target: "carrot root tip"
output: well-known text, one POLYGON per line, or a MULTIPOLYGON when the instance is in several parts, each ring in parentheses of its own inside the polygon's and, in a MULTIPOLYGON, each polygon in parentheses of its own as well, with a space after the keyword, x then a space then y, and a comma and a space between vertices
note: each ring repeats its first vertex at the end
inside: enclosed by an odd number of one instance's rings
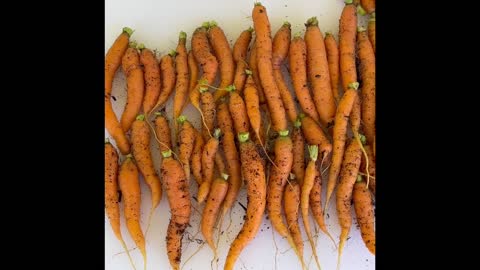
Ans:
POLYGON ((133 34, 134 30, 132 30, 132 29, 128 27, 124 27, 122 30, 122 32, 127 33, 127 34, 129 37, 133 34))

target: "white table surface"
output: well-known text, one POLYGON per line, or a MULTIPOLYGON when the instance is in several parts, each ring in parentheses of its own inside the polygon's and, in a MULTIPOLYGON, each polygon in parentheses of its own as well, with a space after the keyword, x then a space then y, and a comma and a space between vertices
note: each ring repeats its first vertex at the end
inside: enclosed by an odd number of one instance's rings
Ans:
MULTIPOLYGON (((135 30, 131 39, 145 44, 148 48, 155 49, 163 55, 176 47, 179 31, 187 32, 187 48, 190 48, 190 38, 195 28, 205 21, 215 20, 225 32, 232 46, 241 31, 253 25, 250 17, 254 1, 244 1, 206 0, 200 1, 173 0, 169 1, 161 0, 105 0, 105 53, 121 31, 122 27, 127 26, 135 30)), ((292 35, 305 30, 304 23, 310 17, 317 16, 322 32, 331 31, 338 37, 338 22, 344 3, 339 0, 269 0, 261 3, 266 6, 272 28, 272 36, 287 19, 292 24, 292 35)), ((273 231, 270 221, 264 218, 259 232, 254 240, 245 248, 236 264, 235 269, 280 270, 300 269, 298 260, 286 241, 273 231)), ((230 221, 227 217, 222 227, 224 233, 220 236, 218 265, 211 262, 214 254, 206 244, 186 263, 187 258, 199 249, 203 236, 199 232, 200 214, 192 209, 191 226, 186 231, 183 243, 182 259, 181 263, 182 269, 223 269, 224 261, 230 244, 242 227, 245 210, 236 202, 232 212, 231 227, 226 229, 230 221)), ((146 240, 146 245, 148 260, 146 269, 170 269, 166 251, 165 237, 170 215, 165 191, 163 198, 152 219, 151 227, 146 240)), ((341 265, 343 270, 371 270, 375 268, 375 257, 369 253, 362 240, 354 219, 349 239, 346 244, 341 265)), ((132 269, 127 257, 118 241, 113 234, 108 220, 105 215, 105 270, 128 270, 132 269)), ((317 252, 323 270, 336 269, 337 251, 331 241, 324 234, 318 233, 317 252)), ((124 107, 126 95, 126 85, 123 73, 118 71, 113 86, 113 94, 117 100, 113 102, 113 107, 119 118, 124 107)), ((337 241, 340 231, 333 197, 326 220, 329 231, 337 241)), ((150 192, 141 178, 142 201, 141 212, 143 230, 145 230, 147 216, 150 206, 150 192)), ((200 127, 197 114, 190 104, 184 112, 197 128, 200 127)), ((316 269, 315 261, 311 260, 311 249, 307 240, 304 244, 304 259, 311 264, 309 269, 316 269)), ((136 249, 130 252, 137 269, 143 269, 143 261, 140 253, 136 249)), ((122 233, 129 249, 136 247, 128 234, 122 213, 122 233)), ((157 143, 152 139, 153 152, 156 169, 160 169, 160 158, 157 143)), ((245 189, 243 187, 237 200, 246 205, 245 189)), ((171 119, 173 94, 167 105, 167 114, 171 119)), ((191 180, 191 192, 196 195, 197 189, 195 181, 191 180)), ((193 202, 193 206, 200 211, 204 208, 193 202)), ((301 228, 305 241, 307 239, 301 222, 301 228)), ((310 226, 316 225, 311 217, 310 226)), ((109 136, 105 130, 105 137, 109 136)))

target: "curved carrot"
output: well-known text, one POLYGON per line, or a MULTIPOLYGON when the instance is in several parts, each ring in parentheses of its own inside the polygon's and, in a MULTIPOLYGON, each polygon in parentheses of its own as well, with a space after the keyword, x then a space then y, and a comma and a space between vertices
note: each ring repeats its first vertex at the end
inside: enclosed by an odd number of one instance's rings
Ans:
POLYGON ((216 153, 218 149, 219 145, 219 137, 221 132, 220 129, 215 129, 214 136, 209 139, 206 143, 203 150, 202 157, 202 182, 198 190, 197 198, 199 203, 204 202, 210 190, 211 184, 213 180, 214 172, 214 168, 216 153))
POLYGON ((123 162, 120 168, 118 181, 124 202, 124 213, 126 220, 127 228, 132 238, 142 254, 144 261, 144 269, 146 269, 146 261, 147 261, 145 245, 145 239, 140 224, 140 216, 141 196, 138 169, 134 162, 131 154, 129 154, 123 162))
POLYGON ((257 63, 257 59, 256 38, 253 42, 252 48, 251 48, 249 57, 248 62, 249 69, 251 70, 253 79, 257 88, 260 104, 265 104, 265 96, 262 85, 261 85, 257 63))
POLYGON ((161 113, 160 112, 156 112, 154 121, 155 127, 155 134, 158 138, 157 139, 159 143, 160 151, 161 152, 167 151, 172 149, 171 136, 171 131, 169 125, 168 119, 161 113))
POLYGON ((369 19, 368 26, 368 33, 369 39, 372 45, 374 53, 376 52, 376 24, 375 13, 372 13, 372 17, 369 19))
POLYGON ((298 181, 299 185, 303 187, 303 182, 305 170, 305 140, 301 128, 301 122, 298 118, 294 123, 294 128, 292 134, 293 156, 292 172, 295 176, 296 181, 298 181))
POLYGON ((113 110, 110 97, 109 95, 105 95, 104 100, 105 98, 105 126, 108 132, 112 137, 115 141, 121 153, 125 155, 130 153, 130 144, 123 130, 121 125, 118 120, 118 119, 113 110))
POLYGON ((333 238, 328 231, 325 223, 323 210, 322 209, 322 203, 321 199, 322 189, 322 177, 319 170, 316 170, 315 173, 314 183, 310 193, 309 201, 311 210, 312 210, 312 214, 319 227, 331 240, 336 247, 336 244, 333 238))
POLYGON ((360 0, 361 5, 365 10, 368 14, 375 12, 375 0, 360 0))
POLYGON ((281 71, 281 66, 285 60, 288 54, 290 45, 291 33, 291 26, 289 22, 285 22, 279 30, 278 30, 273 39, 272 60, 274 76, 278 86, 280 93, 287 115, 292 123, 296 120, 297 116, 297 112, 295 102, 290 91, 287 86, 286 82, 281 71))
POLYGON ((260 79, 265 95, 268 107, 271 113, 270 115, 273 129, 278 132, 287 129, 287 119, 285 109, 273 74, 272 59, 272 44, 270 24, 267 14, 266 8, 257 2, 253 9, 252 14, 256 36, 257 63, 260 79))
POLYGON ((172 93, 175 86, 176 78, 174 63, 174 58, 176 54, 176 51, 172 50, 170 53, 162 57, 160 61, 160 65, 162 82, 162 88, 156 104, 153 110, 158 109, 163 107, 172 93))
POLYGON ((327 128, 334 124, 333 123, 336 109, 336 105, 332 90, 327 55, 323 36, 318 25, 318 21, 316 17, 308 18, 306 25, 305 40, 307 52, 307 56, 308 76, 312 85, 312 89, 313 97, 318 114, 320 118, 320 123, 327 128))
POLYGON ((198 185, 199 185, 203 182, 202 175, 202 167, 201 160, 203 149, 205 143, 203 137, 201 133, 195 130, 195 137, 194 148, 191 157, 191 167, 194 178, 198 185))
MULTIPOLYGON (((181 31, 179 35, 179 39, 178 44, 176 50, 177 54, 175 60, 176 79, 175 92, 173 103, 173 114, 174 120, 178 118, 182 112, 185 106, 189 90, 189 72, 187 56, 187 51, 185 46, 186 40, 186 32, 181 31)), ((178 130, 178 125, 176 121, 175 123, 176 131, 178 130)), ((189 174, 187 174, 187 179, 189 179, 189 174)))
POLYGON ((107 52, 105 59, 105 94, 110 96, 112 91, 112 85, 115 74, 117 70, 120 66, 122 61, 122 58, 129 45, 129 39, 133 32, 133 30, 127 27, 124 27, 121 34, 117 38, 107 52))
POLYGON ((365 182, 361 178, 354 184, 353 195, 353 202, 358 224, 359 224, 362 238, 369 251, 375 256, 375 241, 374 218, 374 213, 372 203, 372 197, 367 187, 365 182))
POLYGON ((331 83, 332 93, 337 104, 337 106, 341 96, 339 91, 339 76, 340 72, 339 61, 339 51, 337 43, 334 37, 331 32, 326 32, 324 41, 327 54, 327 58, 331 83))
POLYGON ((189 76, 189 96, 194 89, 198 82, 199 68, 192 50, 191 49, 188 53, 187 60, 190 78, 189 76))
POLYGON ((196 132, 194 128, 184 115, 181 115, 177 120, 180 126, 179 135, 179 160, 182 164, 188 182, 190 178, 190 159, 194 150, 194 146, 195 142, 196 132))
POLYGON ((183 235, 190 220, 191 208, 190 196, 188 182, 187 180, 180 162, 171 157, 172 152, 170 150, 162 152, 163 160, 162 158, 161 174, 166 186, 166 191, 171 213, 171 216, 167 231, 166 241, 168 258, 172 268, 176 270, 180 269, 181 253, 183 235))
POLYGON ((332 145, 324 132, 320 126, 311 118, 300 113, 299 118, 301 122, 301 126, 306 142, 311 145, 318 145, 320 153, 322 154, 322 162, 327 157, 332 150, 332 145))
MULTIPOLYGON (((243 99, 233 87, 228 87, 227 89, 230 93, 229 104, 229 108, 235 129, 236 133, 240 133, 249 132, 250 128, 249 120, 245 103, 243 99)), ((248 78, 247 81, 246 89, 248 86, 248 78)))
POLYGON ((284 195, 284 209, 288 228, 293 239, 296 247, 300 256, 303 256, 303 241, 302 236, 299 225, 299 216, 300 194, 300 187, 299 183, 295 180, 290 180, 290 184, 286 185, 284 195))
POLYGON ((310 117, 317 122, 320 122, 320 118, 316 109, 314 101, 310 93, 307 83, 307 56, 305 41, 299 36, 295 36, 290 45, 289 60, 290 70, 292 82, 298 102, 304 113, 310 117))
POLYGON ((212 137, 211 133, 213 130, 215 119, 215 113, 216 113, 214 97, 212 93, 208 91, 208 88, 200 88, 201 98, 201 102, 200 107, 202 114, 202 119, 203 123, 202 128, 202 133, 204 137, 205 141, 212 137))
POLYGON ((234 74, 235 70, 235 66, 231 49, 227 39, 223 31, 217 24, 214 20, 209 25, 208 36, 210 43, 219 62, 220 76, 220 83, 217 91, 215 91, 214 100, 216 101, 222 97, 227 94, 224 88, 233 83, 234 74))
POLYGON ((140 63, 140 58, 138 52, 136 48, 136 43, 131 43, 125 54, 122 59, 122 67, 127 79, 127 102, 123 113, 120 121, 123 131, 126 132, 130 129, 133 122, 141 110, 144 92, 144 77, 143 70, 140 63))
POLYGON ((226 259, 224 269, 227 270, 233 270, 235 263, 243 249, 253 240, 260 227, 262 220, 266 202, 266 183, 264 166, 261 161, 261 158, 256 149, 255 145, 249 138, 249 132, 238 134, 240 149, 242 168, 242 173, 245 180, 247 192, 247 206, 245 218, 245 221, 239 233, 231 245, 226 259))
POLYGON ((148 115, 154 107, 157 101, 160 94, 161 86, 161 77, 160 68, 155 55, 150 49, 145 48, 143 44, 140 44, 138 48, 140 49, 140 61, 144 68, 145 93, 143 103, 143 112, 148 115))
POLYGON ((336 193, 336 203, 339 222, 341 229, 340 239, 338 253, 337 269, 339 269, 342 252, 352 224, 351 208, 351 204, 353 187, 357 178, 362 154, 360 146, 356 140, 352 140, 345 151, 345 156, 343 160, 339 184, 336 193))
POLYGON ((134 269, 136 269, 127 247, 122 236, 120 226, 120 209, 119 205, 118 182, 118 155, 114 147, 110 143, 107 138, 105 142, 105 207, 106 211, 112 230, 124 249, 127 254, 131 264, 134 269))
POLYGON ((243 89, 246 80, 247 74, 244 72, 247 67, 246 57, 247 55, 248 49, 252 36, 253 29, 251 26, 249 29, 245 30, 240 34, 235 43, 233 47, 233 58, 236 66, 235 68, 235 72, 233 84, 237 90, 241 93, 243 89))

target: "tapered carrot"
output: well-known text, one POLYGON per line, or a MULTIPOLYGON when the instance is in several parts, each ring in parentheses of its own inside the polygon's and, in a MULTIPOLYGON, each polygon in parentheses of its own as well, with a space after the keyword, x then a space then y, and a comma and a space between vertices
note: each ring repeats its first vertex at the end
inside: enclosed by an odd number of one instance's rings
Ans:
POLYGON ((252 14, 256 36, 257 63, 260 79, 264 92, 268 107, 271 113, 270 116, 273 130, 279 132, 287 129, 287 119, 285 109, 273 74, 272 57, 272 42, 270 24, 267 14, 266 8, 257 2, 253 9, 252 14))
POLYGON ((291 234, 294 241, 299 254, 303 257, 303 241, 302 236, 299 225, 299 216, 300 194, 300 187, 299 183, 295 180, 290 180, 290 184, 286 185, 284 195, 284 208, 286 220, 290 234, 291 234))
POLYGON ((290 70, 292 81, 296 96, 298 100, 300 106, 306 115, 307 115, 317 122, 320 122, 320 118, 318 113, 313 99, 311 95, 310 90, 307 84, 307 55, 305 42, 300 35, 296 35, 292 41, 290 46, 289 59, 290 70))
POLYGON ((217 249, 213 241, 213 229, 219 213, 220 206, 224 200, 228 190, 228 175, 224 174, 221 176, 224 178, 218 178, 213 181, 211 187, 203 212, 201 222, 201 230, 208 244, 212 248, 217 258, 217 249))
POLYGON ((175 87, 176 77, 174 63, 174 58, 177 52, 173 50, 170 53, 162 57, 160 61, 160 65, 162 82, 162 88, 159 96, 157 102, 152 111, 156 109, 162 109, 172 93, 175 87))
POLYGON ((216 129, 214 132, 214 136, 209 139, 206 143, 203 150, 202 155, 202 182, 198 190, 198 196, 197 194, 198 202, 200 203, 204 202, 210 190, 211 184, 213 180, 214 172, 214 168, 216 153, 218 149, 219 145, 219 137, 221 133, 220 129, 216 129))
POLYGON ((123 162, 120 168, 118 180, 120 189, 124 202, 124 213, 126 220, 127 228, 132 238, 142 254, 144 261, 144 269, 146 269, 146 265, 147 259, 145 245, 145 239, 140 224, 140 216, 141 196, 139 180, 138 169, 134 162, 131 154, 129 154, 123 162))
POLYGON ((180 115, 177 120, 180 126, 179 133, 179 161, 182 163, 187 181, 190 179, 190 161, 194 148, 196 133, 194 128, 184 115, 180 115))
POLYGON ((247 77, 245 70, 247 67, 246 57, 247 55, 248 49, 252 36, 253 29, 251 26, 249 29, 242 31, 242 32, 237 39, 233 47, 233 57, 235 64, 235 72, 233 84, 239 93, 243 92, 243 88, 247 77))
POLYGON ((208 32, 208 36, 210 43, 219 62, 220 76, 220 83, 218 87, 219 89, 215 92, 214 97, 215 101, 226 95, 228 93, 224 88, 233 83, 234 74, 235 70, 235 65, 233 59, 232 51, 223 30, 219 27, 215 21, 211 21, 208 32))
POLYGON ((135 270, 136 269, 126 245, 124 241, 121 233, 120 224, 120 209, 119 205, 118 182, 118 156, 117 152, 106 138, 105 145, 105 207, 106 211, 112 230, 124 249, 128 256, 130 262, 135 270))
POLYGON ((336 105, 332 90, 326 50, 322 33, 318 25, 318 21, 316 17, 308 18, 306 25, 305 39, 307 54, 308 77, 312 85, 312 91, 314 102, 320 118, 320 123, 328 129, 333 123, 336 109, 336 105))
MULTIPOLYGON (((188 95, 189 89, 189 73, 187 55, 187 51, 185 46, 186 40, 186 32, 181 31, 179 35, 179 39, 178 44, 176 50, 177 54, 175 58, 176 82, 175 88, 175 92, 173 104, 173 112, 174 120, 178 118, 182 112, 185 106, 188 95)), ((178 131, 178 124, 179 123, 175 122, 175 130, 178 131)), ((187 174, 187 179, 189 179, 189 174, 187 174)))
POLYGON ((195 59, 201 67, 203 73, 200 79, 197 83, 194 89, 190 91, 190 100, 192 104, 195 108, 201 112, 200 107, 200 87, 208 87, 208 85, 213 85, 214 80, 215 80, 218 68, 218 62, 215 56, 211 52, 210 43, 209 45, 207 34, 207 28, 202 26, 196 29, 192 35, 191 46, 195 59))
POLYGON ((187 61, 188 65, 189 73, 190 77, 189 78, 189 96, 192 90, 193 91, 198 82, 198 80, 199 70, 198 65, 192 50, 191 49, 188 53, 187 61))
POLYGON ((163 152, 172 149, 171 136, 171 131, 169 125, 168 119, 160 112, 155 112, 155 117, 154 121, 155 127, 155 136, 157 136, 157 142, 159 143, 160 151, 161 152, 163 152))
MULTIPOLYGON (((370 145, 365 145, 364 148, 367 154, 368 160, 368 171, 370 176, 370 182, 368 186, 368 187, 375 196, 376 193, 376 177, 375 179, 376 174, 375 157, 373 153, 372 146, 370 145)), ((362 160, 360 170, 363 174, 366 174, 367 170, 367 164, 366 160, 365 155, 362 155, 362 160)))
POLYGON ((372 17, 369 19, 368 26, 368 33, 369 39, 372 45, 374 53, 376 52, 376 24, 375 13, 372 13, 372 17))
POLYGON ((137 47, 141 50, 140 57, 140 61, 144 68, 145 93, 143 103, 143 112, 148 115, 154 107, 157 101, 160 94, 161 86, 161 77, 160 68, 155 55, 151 50, 147 48, 142 44, 137 47))
POLYGON ((162 195, 162 190, 161 181, 157 174, 154 167, 150 149, 150 129, 145 119, 145 115, 141 114, 136 119, 132 125, 132 131, 131 135, 132 145, 132 151, 138 167, 151 191, 151 197, 152 203, 150 212, 148 217, 146 233, 148 232, 152 215, 154 211, 160 203, 162 195))
POLYGON ((303 186, 303 182, 305 170, 305 140, 301 128, 301 122, 298 118, 294 123, 294 128, 292 134, 293 154, 293 158, 292 171, 295 176, 296 181, 298 182, 300 186, 303 186))
POLYGON ((319 227, 331 240, 336 247, 336 244, 333 238, 328 231, 325 223, 323 210, 322 209, 322 203, 321 199, 322 189, 322 178, 320 170, 316 170, 315 173, 314 183, 310 193, 309 201, 311 210, 312 210, 312 214, 319 227))
POLYGON ((281 67, 286 58, 288 54, 289 50, 291 35, 291 26, 289 22, 285 22, 279 30, 278 30, 273 39, 272 60, 274 76, 278 86, 280 93, 287 115, 292 123, 296 120, 297 116, 297 112, 295 102, 289 89, 288 88, 282 73, 281 71, 281 67))
MULTIPOLYGON (((247 111, 245 103, 243 99, 233 87, 228 87, 227 89, 230 93, 229 104, 229 108, 235 129, 236 133, 249 132, 250 128, 249 117, 247 114, 247 111)), ((247 83, 245 89, 246 92, 249 83, 247 78, 247 83)))
POLYGON ((311 231, 310 227, 308 214, 309 206, 310 193, 314 185, 315 178, 317 169, 315 164, 317 159, 319 150, 317 145, 309 145, 308 149, 310 157, 305 173, 304 182, 302 186, 301 193, 301 203, 300 201, 303 222, 308 239, 311 246, 312 250, 318 269, 321 269, 317 254, 316 253, 316 249, 312 239, 311 231))
POLYGON ((342 166, 338 188, 336 192, 336 204, 339 222, 341 229, 340 239, 338 253, 337 269, 339 269, 342 252, 352 224, 351 208, 351 204, 353 187, 357 178, 360 165, 362 152, 357 140, 352 140, 346 150, 342 166))
POLYGON ((208 91, 208 87, 200 87, 201 96, 201 100, 200 107, 202 114, 202 123, 203 121, 202 129, 202 133, 206 142, 212 135, 215 119, 215 113, 216 113, 214 97, 212 93, 208 91))
POLYGON ((339 103, 337 109, 333 131, 333 146, 332 159, 329 171, 327 185, 326 200, 324 210, 328 207, 328 203, 336 185, 341 166, 344 153, 347 136, 347 126, 354 103, 357 98, 357 93, 358 83, 352 83, 348 89, 346 90, 339 103))
POLYGON ((345 5, 342 11, 339 24, 339 40, 340 68, 343 90, 348 89, 349 84, 353 83, 358 81, 357 77, 355 59, 356 32, 357 24, 357 15, 355 10, 355 6, 352 4, 352 0, 345 0, 345 5))
POLYGON ((240 133, 238 136, 239 141, 242 167, 242 174, 245 180, 247 192, 247 206, 245 220, 241 230, 231 245, 226 259, 224 269, 227 270, 233 270, 235 263, 243 249, 253 240, 259 229, 261 224, 266 202, 266 187, 265 170, 255 145, 249 138, 249 132, 245 133, 240 133))
POLYGON ((332 93, 337 105, 340 100, 341 94, 340 96, 339 81, 340 68, 339 65, 339 51, 337 43, 334 37, 331 32, 326 32, 325 37, 325 47, 326 51, 330 77, 332 93))
POLYGON ((222 217, 229 210, 234 203, 236 199, 242 183, 241 168, 238 151, 235 142, 235 135, 233 127, 233 123, 227 102, 223 102, 218 105, 217 120, 218 125, 223 135, 221 139, 221 145, 224 151, 226 160, 226 166, 228 174, 230 175, 228 179, 228 189, 222 209, 222 217))
POLYGON ((375 112, 376 110, 376 103, 375 98, 376 92, 375 73, 376 75, 375 56, 372 45, 371 45, 366 32, 365 29, 360 27, 358 30, 357 38, 358 44, 358 55, 360 64, 359 66, 360 76, 362 81, 361 88, 361 119, 363 123, 363 128, 368 144, 373 145, 373 141, 375 136, 376 130, 375 124, 376 116, 375 112))
POLYGON ((253 79, 257 88, 260 104, 265 104, 266 100, 265 101, 265 96, 262 85, 261 85, 257 63, 257 59, 256 38, 253 42, 252 48, 251 48, 249 57, 248 62, 249 69, 251 70, 253 79))
POLYGON ((112 137, 115 141, 121 153, 125 155, 130 153, 130 144, 123 130, 121 125, 118 120, 118 119, 113 110, 110 97, 109 95, 105 95, 104 100, 105 98, 105 126, 108 132, 112 137))
POLYGON ((375 256, 375 240, 374 217, 374 213, 372 203, 372 197, 366 185, 366 182, 362 181, 361 177, 357 181, 354 186, 353 193, 353 201, 355 212, 357 217, 357 221, 360 227, 361 234, 363 241, 370 252, 375 256))
POLYGON ((195 137, 194 148, 191 157, 191 167, 194 178, 198 185, 199 185, 203 182, 202 175, 202 168, 201 159, 204 145, 204 141, 203 137, 201 133, 195 130, 195 137))
POLYGON ((115 74, 117 70, 120 66, 122 61, 122 58, 129 45, 129 39, 133 32, 133 30, 127 27, 124 27, 121 34, 117 38, 109 49, 105 57, 105 94, 110 97, 112 90, 112 85, 115 74))
POLYGON ((306 142, 311 145, 318 145, 319 151, 322 155, 322 163, 332 150, 332 145, 330 141, 322 129, 313 119, 308 116, 303 115, 305 114, 300 114, 299 119, 301 122, 301 126, 306 142))
POLYGON ((181 253, 183 235, 190 220, 191 208, 190 196, 188 182, 180 162, 170 156, 172 152, 169 150, 161 153, 163 157, 162 161, 161 172, 162 178, 165 183, 167 196, 171 213, 171 218, 168 226, 166 239, 167 253, 171 267, 176 270, 180 269, 181 253))
POLYGON ((143 70, 141 66, 139 53, 136 48, 136 43, 131 43, 125 54, 122 59, 122 67, 127 79, 127 100, 123 114, 122 114, 120 122, 122 126, 123 131, 126 132, 129 130, 136 117, 139 113, 141 109, 144 93, 144 75, 143 70))
POLYGON ((362 6, 368 14, 375 12, 375 0, 360 0, 362 6))

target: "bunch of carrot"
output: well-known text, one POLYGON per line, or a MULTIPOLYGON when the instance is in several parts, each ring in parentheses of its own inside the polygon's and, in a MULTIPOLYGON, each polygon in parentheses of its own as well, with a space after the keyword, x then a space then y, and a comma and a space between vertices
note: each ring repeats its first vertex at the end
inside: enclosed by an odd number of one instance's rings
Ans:
POLYGON ((158 60, 155 52, 129 39, 134 31, 125 27, 108 52, 105 59, 105 126, 125 158, 118 169, 118 153, 110 142, 105 144, 105 199, 107 214, 115 234, 129 254, 120 232, 120 209, 117 187, 124 198, 124 209, 128 231, 142 254, 146 268, 145 240, 154 211, 161 202, 163 181, 172 214, 166 236, 168 258, 173 269, 180 269, 183 235, 190 221, 192 192, 189 184, 191 175, 198 185, 197 203, 205 203, 199 228, 217 258, 217 248, 214 243, 214 226, 232 207, 244 182, 248 200, 243 227, 231 244, 223 269, 232 269, 242 250, 253 240, 259 229, 265 209, 275 230, 288 241, 298 258, 302 268, 306 267, 303 257, 304 248, 299 218, 301 212, 305 229, 318 269, 320 265, 308 220, 310 209, 319 228, 333 241, 323 218, 334 192, 341 231, 338 253, 338 265, 352 222, 350 211, 352 199, 363 239, 367 248, 375 255, 374 211, 372 204, 376 189, 375 170, 375 1, 346 1, 340 18, 339 43, 330 32, 323 36, 316 16, 307 20, 304 38, 297 33, 291 40, 291 25, 286 21, 272 39, 266 7, 256 2, 252 11, 253 26, 241 33, 231 49, 222 27, 213 21, 204 23, 194 31, 191 40, 191 51, 186 50, 187 33, 180 32, 177 48, 158 60), (113 77, 121 65, 127 81, 127 103, 119 121, 112 108, 111 99, 113 77), (152 202, 145 231, 140 227, 140 173, 151 191, 152 202), (189 101, 200 112, 201 128, 195 127, 182 113, 189 101), (152 135, 158 144, 162 157, 159 174, 153 161, 150 143, 152 135), (371 17, 367 29, 357 26, 357 12, 361 14, 364 9, 371 17), (293 97, 281 68, 287 58, 294 94, 293 97), (169 121, 164 106, 173 94, 173 119, 169 121), (322 175, 324 170, 328 170, 325 202, 322 207, 322 175), (172 144, 171 121, 174 129, 175 149, 172 144), (219 84, 215 86, 216 76, 220 77, 219 84), (306 163, 305 152, 307 148, 309 155, 306 163), (273 139, 271 148, 268 139, 273 139))

